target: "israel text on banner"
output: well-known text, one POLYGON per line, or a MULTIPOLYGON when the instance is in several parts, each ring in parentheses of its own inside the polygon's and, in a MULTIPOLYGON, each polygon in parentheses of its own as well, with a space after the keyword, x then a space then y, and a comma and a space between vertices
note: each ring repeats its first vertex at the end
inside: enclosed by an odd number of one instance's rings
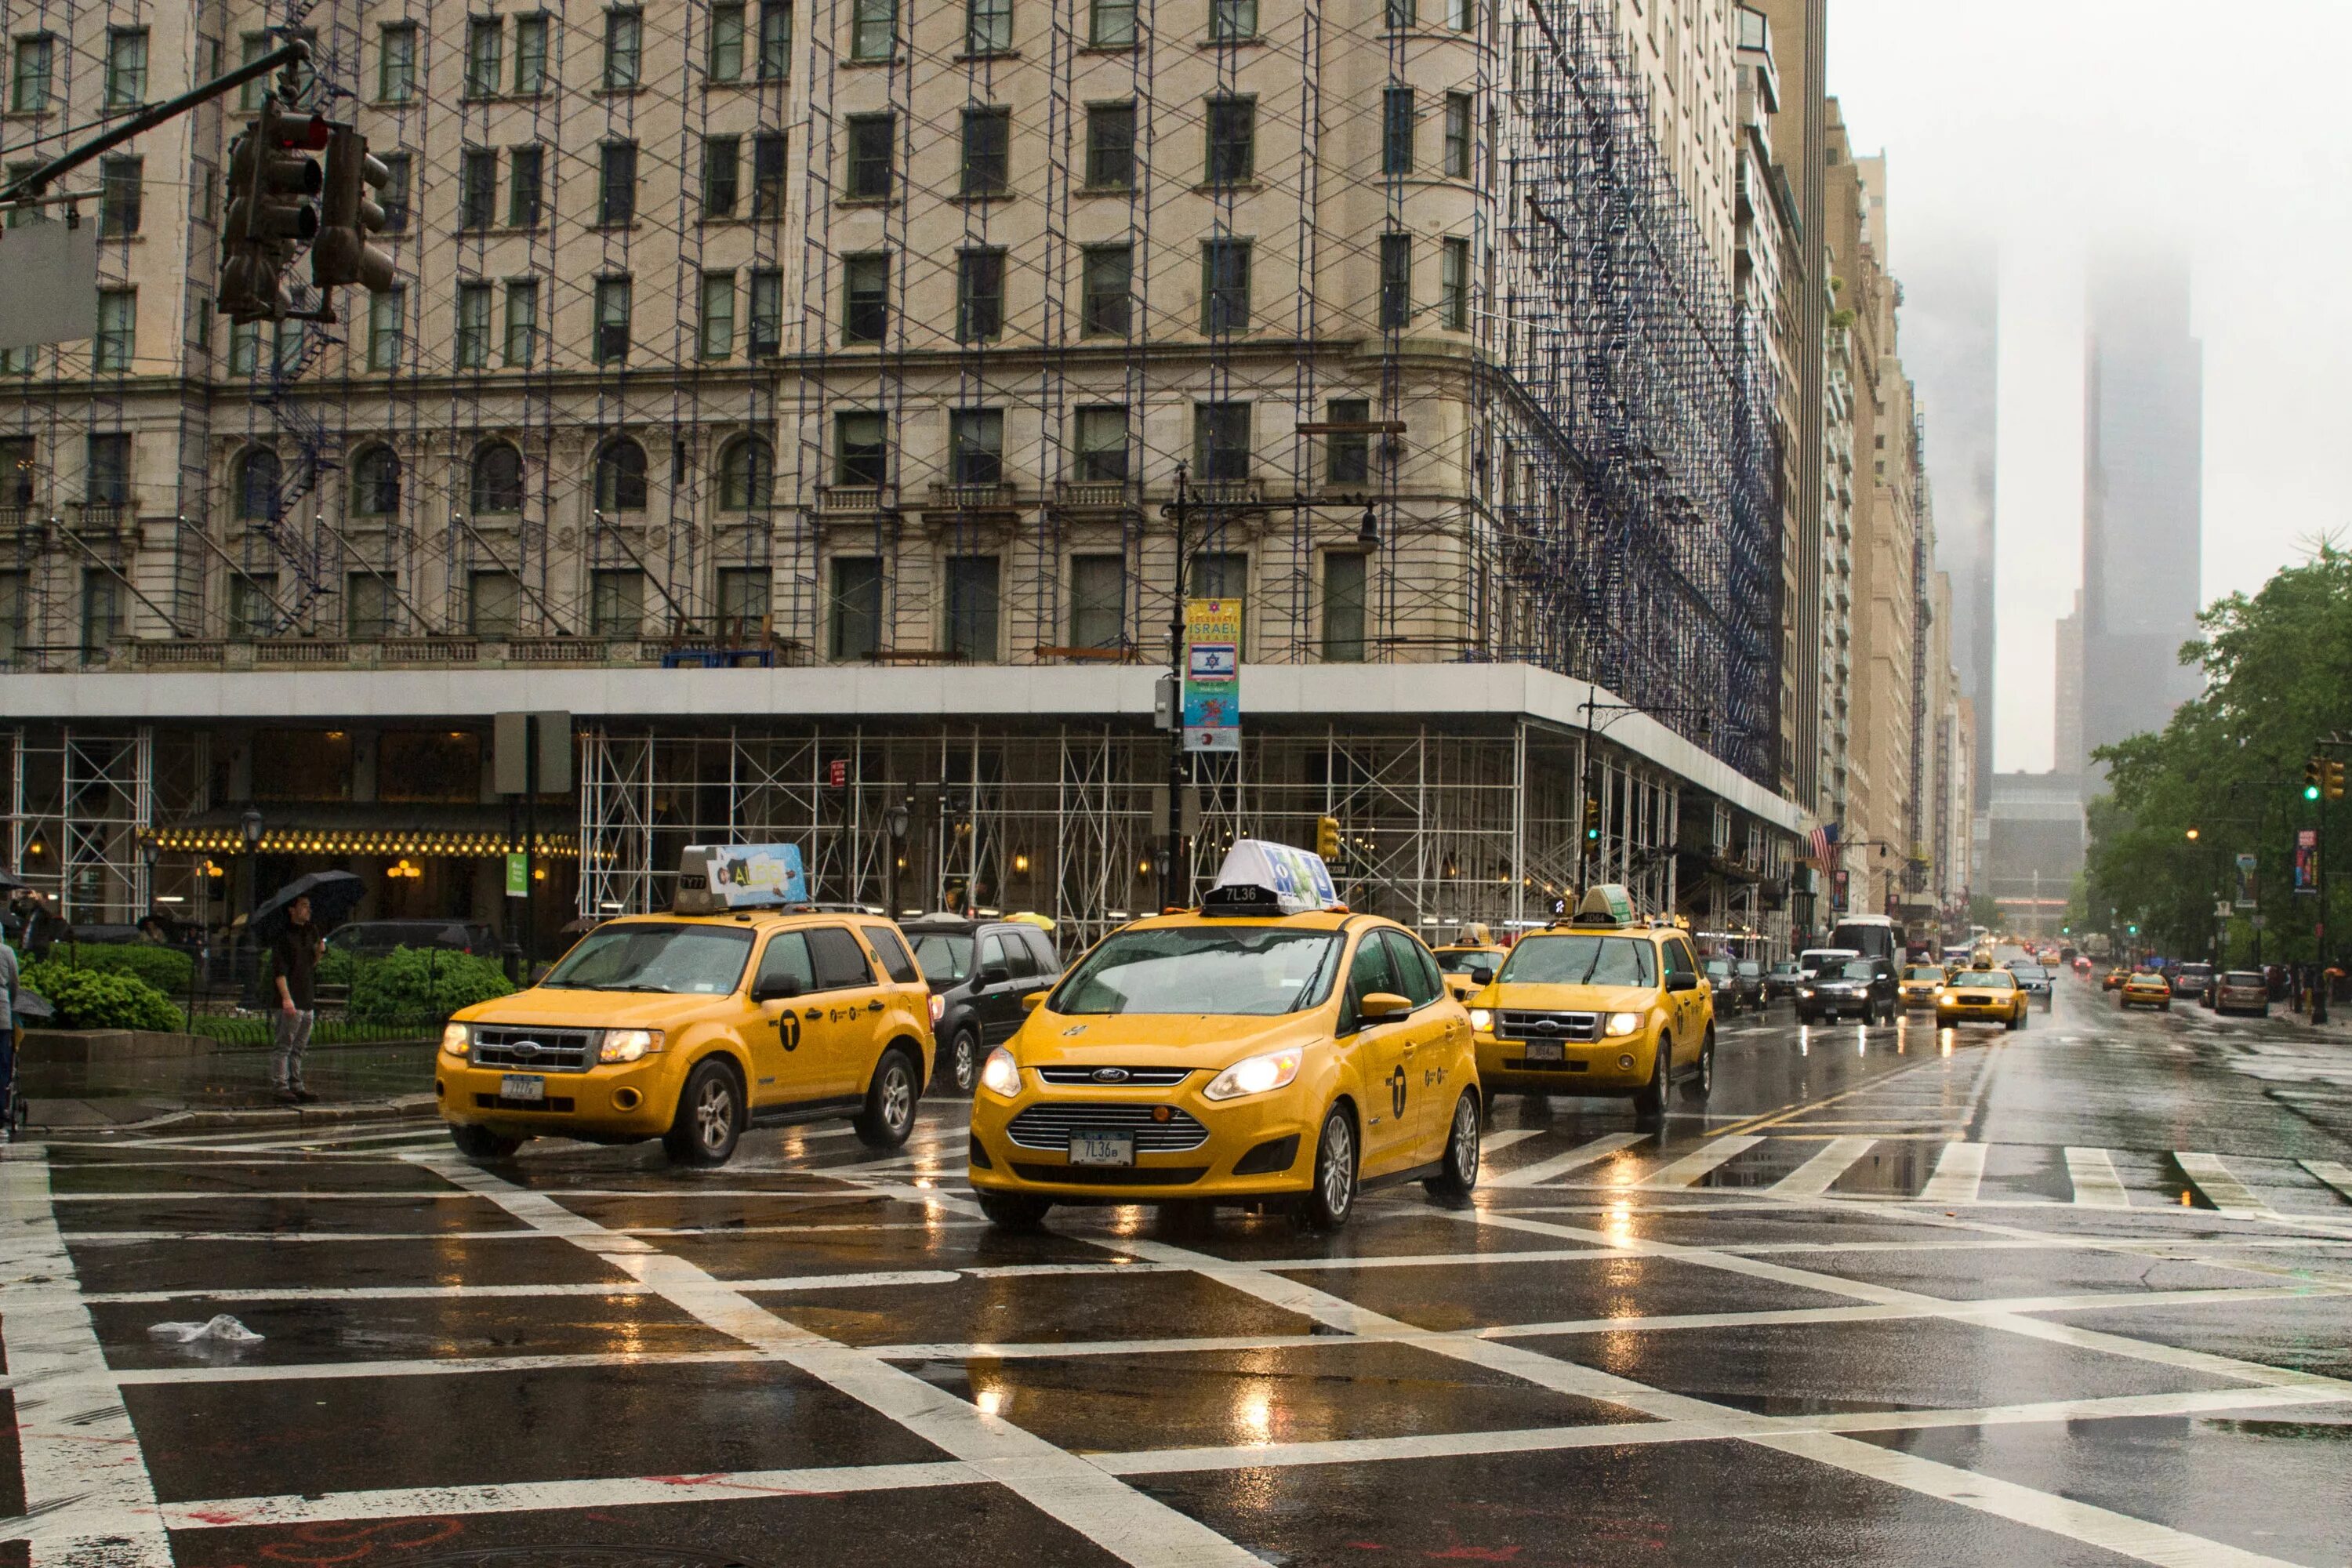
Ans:
POLYGON ((1237 752, 1239 748, 1239 654, 1243 602, 1238 599, 1191 599, 1186 604, 1186 653, 1183 694, 1183 746, 1189 752, 1237 752))

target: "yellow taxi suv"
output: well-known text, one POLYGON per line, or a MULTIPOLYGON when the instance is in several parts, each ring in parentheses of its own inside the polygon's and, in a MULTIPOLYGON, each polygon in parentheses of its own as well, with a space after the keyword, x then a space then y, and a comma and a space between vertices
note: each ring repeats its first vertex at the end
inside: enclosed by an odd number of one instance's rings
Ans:
POLYGON ((1694 1102, 1709 1098, 1715 1068, 1716 1025, 1713 998, 1684 932, 1666 924, 1637 922, 1625 889, 1605 884, 1588 890, 1573 916, 1521 937, 1492 983, 1473 995, 1470 1005, 1481 1085, 1489 1095, 1507 1090, 1537 1094, 1632 1097, 1638 1116, 1653 1121, 1664 1116, 1671 1086, 1679 1080, 1694 1102))
POLYGON ((1415 1179, 1447 1202, 1466 1199, 1479 1173, 1481 1101, 1468 1016, 1446 991, 1430 951, 1405 927, 1340 906, 1320 858, 1288 845, 1237 841, 1201 909, 1137 921, 1108 935, 1032 1005, 1021 1029, 984 1060, 972 1109, 968 1173, 984 1215, 1000 1227, 1034 1228, 1055 1205, 1199 1203, 1284 1207, 1306 1228, 1334 1231, 1348 1223, 1362 1190, 1415 1179))
POLYGON ((1902 1007, 1907 1009, 1922 1009, 1936 1006, 1937 992, 1948 984, 1948 972, 1938 964, 1908 965, 1903 972, 1899 986, 1902 1007))
POLYGON ((2013 1031, 2026 1027, 2030 997, 2007 969, 1972 968, 1955 975, 1934 997, 1938 1027, 1969 1023, 1993 1023, 2013 1031))
POLYGON ((446 1027, 436 1058, 435 1092, 457 1148, 472 1158, 504 1158, 533 1136, 609 1143, 659 1138, 675 1163, 723 1165, 749 1127, 844 1117, 870 1147, 893 1148, 906 1142, 932 1056, 928 986, 896 927, 879 917, 735 897, 682 886, 677 913, 611 920, 586 934, 535 987, 459 1011, 446 1027))
POLYGON ((2173 994, 2171 985, 2160 973, 2143 969, 2133 973, 2119 987, 2119 1007, 2126 1011, 2136 1006, 2147 1006, 2168 1013, 2173 994))

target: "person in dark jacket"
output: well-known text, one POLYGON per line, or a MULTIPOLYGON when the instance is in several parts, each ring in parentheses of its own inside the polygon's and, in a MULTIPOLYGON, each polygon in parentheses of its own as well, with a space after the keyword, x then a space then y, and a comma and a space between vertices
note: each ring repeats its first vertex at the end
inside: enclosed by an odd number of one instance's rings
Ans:
POLYGON ((285 927, 270 945, 276 1007, 276 1047, 272 1059, 272 1081, 280 1100, 288 1103, 308 1103, 317 1099, 303 1084, 303 1059, 314 1019, 316 968, 323 951, 323 937, 311 921, 311 905, 307 898, 297 898, 288 908, 285 927))

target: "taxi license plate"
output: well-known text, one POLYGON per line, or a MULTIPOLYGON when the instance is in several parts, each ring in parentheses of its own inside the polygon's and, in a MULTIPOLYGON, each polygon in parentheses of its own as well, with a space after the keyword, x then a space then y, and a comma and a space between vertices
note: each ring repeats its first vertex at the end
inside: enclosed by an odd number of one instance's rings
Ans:
POLYGON ((545 1098, 545 1084, 543 1077, 509 1074, 501 1077, 500 1099, 520 1101, 542 1101, 545 1098))
POLYGON ((1530 1061, 1561 1061, 1565 1059, 1564 1047, 1561 1043, 1555 1041, 1528 1042, 1524 1045, 1525 1059, 1530 1061))
POLYGON ((1075 1132, 1070 1135, 1068 1161, 1073 1165, 1132 1167, 1135 1163, 1135 1142, 1132 1132, 1075 1132))

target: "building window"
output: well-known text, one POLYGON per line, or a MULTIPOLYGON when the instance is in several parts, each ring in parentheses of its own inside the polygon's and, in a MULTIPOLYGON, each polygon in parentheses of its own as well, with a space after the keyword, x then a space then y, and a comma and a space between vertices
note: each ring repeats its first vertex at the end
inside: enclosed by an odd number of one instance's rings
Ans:
POLYGON ((458 285, 457 301, 457 331, 456 361, 458 369, 481 369, 488 365, 490 340, 491 285, 487 282, 466 282, 458 285))
POLYGON ((1002 335, 1006 252, 1000 248, 968 249, 959 253, 957 334, 959 342, 974 342, 993 341, 1002 335))
POLYGON ((788 0, 769 0, 760 7, 756 73, 761 81, 782 81, 788 78, 793 41, 793 11, 788 0))
POLYGON ((950 481, 957 485, 994 485, 1003 481, 1003 412, 996 410, 957 410, 950 413, 950 481))
POLYGON ((1212 42, 1242 42, 1255 38, 1257 31, 1257 0, 1210 0, 1210 37, 1212 42))
POLYGON ((252 573, 238 571, 229 579, 228 637, 240 641, 268 636, 276 629, 278 617, 275 604, 277 579, 275 573, 252 573))
POLYGON ((141 232, 142 208, 143 159, 136 156, 113 156, 101 159, 99 230, 100 239, 129 237, 141 232))
POLYGON ((256 373, 258 367, 262 327, 259 321, 232 322, 228 352, 228 368, 231 374, 250 375, 256 373))
POLYGON ((1077 450, 1076 479, 1089 482, 1124 482, 1129 476, 1129 409, 1124 405, 1101 405, 1079 408, 1076 417, 1077 450))
POLYGON ((1246 402, 1202 402, 1195 404, 1194 457, 1193 474, 1196 480, 1207 482, 1243 480, 1250 477, 1251 458, 1250 444, 1251 405, 1246 402))
MULTIPOLYGON (((271 77, 265 75, 246 80, 238 89, 238 109, 248 113, 257 111, 261 104, 270 95, 271 77)), ((240 36, 240 64, 248 65, 255 63, 272 49, 274 42, 266 32, 247 32, 240 36)))
POLYGON ((503 84, 503 19, 494 16, 476 16, 468 19, 465 43, 464 94, 471 99, 497 96, 503 84))
POLYGON ((509 367, 530 366, 536 354, 538 285, 535 280, 522 279, 507 282, 505 302, 504 362, 509 367))
POLYGON ((1117 554, 1089 554, 1072 557, 1070 646, 1082 648, 1117 648, 1125 645, 1125 558, 1117 554))
POLYGON ((93 369, 101 372, 130 372, 136 354, 136 289, 107 289, 99 291, 97 333, 94 342, 93 369))
POLYGON ((854 115, 849 117, 845 196, 853 200, 882 200, 891 196, 895 144, 895 115, 890 113, 854 115))
POLYGON ((411 156, 405 152, 386 152, 377 155, 385 167, 388 176, 375 196, 385 216, 383 227, 386 232, 398 233, 406 231, 409 220, 411 156))
POLYGON ((1470 242, 1467 238, 1451 237, 1441 241, 1440 309, 1441 323, 1447 331, 1467 331, 1470 324, 1469 286, 1470 266, 1470 242))
POLYGON ((607 10, 605 16, 604 55, 602 79, 604 89, 616 90, 635 89, 640 82, 642 63, 642 13, 635 8, 607 10))
POLYGON ((30 640, 27 594, 28 573, 21 570, 0 571, 0 667, 12 666, 21 656, 22 650, 30 640))
POLYGON ((1409 235, 1392 234, 1381 236, 1380 256, 1381 277, 1379 310, 1380 324, 1382 331, 1402 331, 1410 326, 1412 315, 1411 285, 1412 238, 1409 235))
POLYGON ((88 504, 121 506, 131 504, 131 437, 124 432, 94 433, 86 437, 85 487, 84 499, 88 504))
POLYGON ((882 563, 878 556, 835 557, 832 563, 827 621, 829 657, 836 660, 868 658, 879 650, 882 626, 882 563))
MULTIPOLYGON (((1331 434, 1327 439, 1327 471, 1328 481, 1334 485, 1368 483, 1369 478, 1369 433, 1360 431, 1331 434)), ((1370 402, 1363 399, 1333 399, 1327 405, 1328 422, 1334 425, 1361 425, 1370 421, 1370 402)))
POLYGON ((703 272, 700 281, 700 318, 698 345, 698 357, 711 361, 731 357, 734 346, 736 294, 736 279, 733 270, 703 272))
POLYGON ((745 637, 766 631, 770 607, 772 573, 768 567, 722 567, 718 574, 719 610, 724 631, 745 637))
POLYGON ((478 638, 506 639, 520 634, 522 598, 519 579, 506 571, 475 571, 468 575, 467 634, 478 638))
POLYGON ((741 2, 712 5, 706 59, 706 73, 712 81, 730 83, 742 79, 746 58, 746 7, 741 2))
POLYGON ((886 484, 888 461, 887 437, 884 416, 878 413, 844 413, 836 415, 836 483, 845 487, 879 488, 886 484))
POLYGON ((35 113, 46 110, 49 105, 55 55, 55 37, 43 32, 16 38, 11 86, 11 109, 18 113, 35 113))
POLYGON ((536 144, 509 149, 508 226, 520 229, 537 228, 541 217, 544 150, 536 144))
POLYGON ((146 98, 149 32, 143 28, 110 28, 108 35, 103 106, 109 110, 141 106, 146 98))
POLYGON ((1416 0, 1385 0, 1387 28, 1393 30, 1408 29, 1415 26, 1417 21, 1417 10, 1416 0))
POLYGON ((1132 246, 1126 245, 1087 247, 1082 255, 1081 335, 1126 337, 1131 327, 1132 246))
POLYGON ((478 449, 472 462, 470 490, 471 509, 477 514, 509 514, 520 512, 523 498, 523 473, 520 451, 508 442, 493 442, 478 449))
POLYGON ((0 437, 0 508, 30 508, 36 496, 37 450, 35 439, 29 436, 0 437))
POLYGON ((598 452, 594 471, 594 490, 596 510, 607 513, 644 511, 648 500, 648 465, 645 447, 633 438, 622 437, 607 442, 598 452))
POLYGON ((1255 99, 1220 96, 1207 100, 1204 183, 1213 186, 1246 184, 1254 174, 1255 99))
POLYGON ((1362 552, 1333 551, 1325 552, 1321 637, 1323 659, 1327 662, 1360 663, 1365 659, 1368 557, 1362 552))
POLYGON ((401 508, 401 467, 396 454, 390 446, 377 445, 366 448, 355 460, 352 469, 352 510, 356 515, 378 518, 395 516, 401 508))
POLYGON ((1010 108, 976 107, 965 109, 962 118, 962 154, 960 194, 967 197, 1003 195, 1009 187, 1010 108))
POLYGON ((236 519, 247 521, 276 521, 279 515, 279 495, 283 474, 282 464, 275 452, 257 448, 247 451, 240 458, 234 470, 233 502, 236 519))
POLYGON ((374 573, 348 573, 344 597, 346 634, 350 641, 376 642, 394 635, 394 599, 390 582, 374 573))
MULTIPOLYGON (((366 363, 370 371, 390 371, 397 369, 403 361, 404 289, 395 288, 369 296, 369 334, 366 363)), ((483 301, 487 304, 487 290, 483 301)))
POLYGON ((1445 26, 1453 30, 1465 32, 1474 30, 1475 26, 1473 0, 1444 0, 1445 26))
POLYGON ((281 373, 289 372, 301 355, 305 338, 305 323, 299 320, 287 319, 275 322, 272 351, 274 369, 281 373))
POLYGON ((462 232, 487 230, 494 222, 498 172, 498 153, 492 149, 470 148, 462 151, 459 167, 457 226, 462 232))
POLYGON ((380 30, 378 101, 387 104, 405 104, 415 100, 416 82, 415 76, 417 29, 413 23, 396 23, 383 26, 380 30))
POLYGON ((1248 558, 1245 553, 1203 551, 1193 555, 1184 587, 1189 597, 1214 598, 1233 602, 1242 607, 1243 644, 1241 653, 1245 659, 1249 653, 1249 625, 1246 613, 1248 581, 1248 558))
POLYGON ((605 142, 601 149, 599 188, 598 224, 610 226, 635 222, 638 150, 635 142, 605 142))
POLYGON ((1448 93, 1445 100, 1444 173, 1449 178, 1470 180, 1473 175, 1474 140, 1473 135, 1473 99, 1467 93, 1448 93))
POLYGON ((967 16, 966 49, 970 55, 982 56, 1009 52, 1012 48, 1013 30, 1012 0, 966 0, 967 16))
POLYGON ((755 436, 743 436, 730 443, 721 455, 719 508, 727 511, 766 510, 772 503, 774 461, 772 451, 766 440, 755 436))
POLYGON ((752 216, 755 220, 775 221, 784 216, 786 192, 786 133, 777 132, 760 134, 753 139, 753 193, 752 216))
POLYGON ((844 266, 845 289, 843 342, 847 344, 877 343, 883 341, 887 331, 889 259, 885 254, 845 257, 844 266))
POLYGON ((1137 0, 1090 0, 1088 41, 1090 46, 1099 47, 1132 47, 1137 42, 1137 0))
POLYGON ((740 139, 733 136, 708 136, 703 141, 701 216, 709 221, 733 217, 739 196, 740 158, 740 139))
POLYGON ((1000 584, 1000 561, 995 555, 960 554, 947 557, 946 651, 970 661, 992 663, 999 660, 1000 584))
POLYGON ((635 569, 596 569, 592 574, 591 632, 593 636, 608 637, 633 637, 643 634, 645 616, 645 573, 635 569))
POLYGON ((1202 331, 1210 334, 1247 331, 1250 321, 1250 279, 1251 241, 1236 239, 1214 239, 1203 243, 1202 331))
POLYGON ((896 38, 897 0, 853 0, 852 39, 851 57, 855 59, 886 59, 893 53, 896 38))
POLYGON ((117 577, 110 571, 89 567, 82 572, 81 616, 82 634, 81 655, 85 663, 104 663, 112 647, 121 637, 121 603, 117 577))
POLYGON ((1085 178, 1087 188, 1099 190, 1126 190, 1134 187, 1136 113, 1133 102, 1088 106, 1087 112, 1087 158, 1085 178))
POLYGON ((1409 87, 1390 87, 1383 94, 1383 141, 1382 173, 1389 175, 1409 174, 1413 172, 1415 127, 1414 89, 1409 87))
POLYGON ((596 279, 594 300, 594 345, 596 363, 609 364, 625 362, 631 344, 632 282, 628 278, 605 278, 596 279))
POLYGON ((537 96, 545 90, 550 21, 545 16, 518 16, 515 26, 514 91, 520 96, 537 96))
POLYGON ((749 352, 752 357, 772 356, 782 352, 782 275, 779 268, 756 268, 751 273, 749 352))

